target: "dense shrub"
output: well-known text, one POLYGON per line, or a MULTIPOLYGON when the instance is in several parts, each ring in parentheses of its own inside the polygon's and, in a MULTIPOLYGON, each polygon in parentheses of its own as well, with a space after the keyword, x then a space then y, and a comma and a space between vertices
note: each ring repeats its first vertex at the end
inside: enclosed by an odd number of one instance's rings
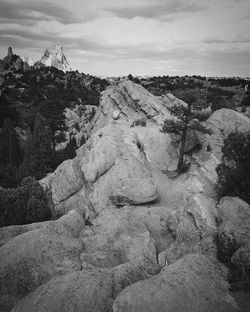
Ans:
POLYGON ((15 188, 0 189, 0 220, 3 220, 1 225, 22 224, 43 221, 48 220, 51 214, 49 209, 46 203, 45 195, 42 188, 39 183, 33 177, 28 177, 24 179, 19 187, 15 188))
POLYGON ((244 134, 237 131, 229 135, 224 141, 224 145, 222 151, 223 154, 221 163, 216 169, 218 176, 218 191, 220 197, 225 196, 237 196, 250 204, 250 132, 244 134))
POLYGON ((134 120, 134 122, 132 123, 131 127, 140 126, 144 127, 148 124, 147 123, 145 118, 143 118, 139 119, 134 120))

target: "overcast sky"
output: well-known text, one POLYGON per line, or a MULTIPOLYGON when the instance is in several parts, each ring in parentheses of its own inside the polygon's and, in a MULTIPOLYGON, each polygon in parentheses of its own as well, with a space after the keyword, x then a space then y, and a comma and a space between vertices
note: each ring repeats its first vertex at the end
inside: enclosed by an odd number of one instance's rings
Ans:
POLYGON ((183 75, 200 74, 210 76, 250 76, 250 0, 45 0, 0 0, 0 57, 6 56, 8 46, 12 46, 15 54, 32 56, 36 60, 40 58, 45 48, 51 48, 57 44, 63 46, 65 54, 72 68, 83 72, 100 76, 123 75, 183 75))

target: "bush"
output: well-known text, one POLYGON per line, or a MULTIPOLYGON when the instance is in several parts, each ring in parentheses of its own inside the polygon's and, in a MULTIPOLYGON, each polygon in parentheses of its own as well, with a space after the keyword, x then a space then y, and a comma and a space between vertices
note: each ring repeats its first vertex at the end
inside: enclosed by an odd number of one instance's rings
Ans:
POLYGON ((49 219, 51 215, 50 211, 46 203, 46 198, 43 190, 38 181, 31 177, 28 177, 24 179, 19 187, 15 188, 0 189, 0 219, 5 221, 0 225, 23 224, 44 221, 49 219))
POLYGON ((224 141, 224 145, 222 149, 223 154, 221 163, 216 169, 218 176, 218 187, 219 197, 226 196, 236 196, 240 198, 249 203, 250 203, 250 131, 244 134, 237 131, 229 135, 224 141))
POLYGON ((131 127, 140 126, 144 127, 148 124, 147 123, 145 118, 140 118, 142 119, 137 119, 132 123, 131 127))

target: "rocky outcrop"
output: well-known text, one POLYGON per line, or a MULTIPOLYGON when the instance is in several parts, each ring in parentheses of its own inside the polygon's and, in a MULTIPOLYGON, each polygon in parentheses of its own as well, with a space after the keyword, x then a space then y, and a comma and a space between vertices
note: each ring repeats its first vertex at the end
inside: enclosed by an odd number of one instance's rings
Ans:
POLYGON ((225 282, 226 272, 225 268, 216 261, 197 254, 198 255, 189 255, 169 266, 165 268, 156 276, 143 281, 138 282, 126 288, 119 294, 115 300, 113 307, 113 312, 128 312, 133 311, 142 312, 154 312, 167 311, 171 312, 186 311, 198 312, 203 311, 213 312, 220 311, 240 311, 234 300, 229 294, 227 282, 225 282))
POLYGON ((247 203, 240 199, 236 197, 223 197, 220 201, 218 208, 218 215, 220 224, 218 230, 218 240, 220 253, 219 255, 222 261, 231 261, 236 265, 243 265, 250 268, 250 248, 249 244, 250 238, 250 207, 247 203))
MULTIPOLYGON (((155 246, 161 263, 172 263, 187 253, 198 252, 203 254, 216 255, 215 241, 217 212, 216 205, 216 167, 220 162, 223 140, 233 122, 232 129, 238 124, 243 124, 242 131, 250 130, 250 123, 244 116, 231 110, 223 109, 214 113, 205 124, 211 130, 210 134, 189 133, 186 150, 191 151, 198 143, 202 145, 199 150, 192 154, 192 164, 189 171, 173 179, 167 174, 177 167, 179 138, 175 136, 159 132, 160 124, 167 118, 172 118, 168 111, 168 107, 175 104, 185 105, 183 102, 170 95, 162 97, 155 97, 143 88, 129 81, 121 81, 103 92, 100 106, 97 110, 89 129, 91 136, 85 144, 78 149, 76 158, 65 162, 59 166, 50 182, 55 215, 60 216, 66 213, 71 209, 76 209, 84 216, 85 220, 92 221, 106 209, 115 209, 128 205, 135 211, 139 211, 136 206, 144 205, 145 215, 148 211, 145 205, 160 212, 165 224, 164 232, 168 238, 165 244, 160 231, 154 232, 155 246), (132 126, 134 120, 140 118, 146 121, 146 126, 132 126)), ((101 262, 106 262, 106 250, 94 250, 101 262)), ((156 218, 153 212, 150 217, 156 218)), ((110 263, 116 263, 114 258, 110 263)))
POLYGON ((56 170, 53 179, 51 183, 52 194, 52 198, 55 204, 56 204, 68 198, 72 195, 76 193, 83 185, 83 179, 81 171, 80 172, 79 161, 76 159, 72 160, 67 160, 62 163, 56 170))
POLYGON ((63 50, 61 46, 56 46, 55 49, 52 50, 46 49, 40 61, 38 61, 35 65, 36 67, 43 66, 49 66, 56 67, 56 68, 65 72, 71 70, 69 66, 69 64, 64 54, 63 50))
POLYGON ((159 97, 153 95, 144 88, 143 87, 128 80, 125 80, 112 85, 104 91, 102 93, 100 101, 100 105, 89 129, 92 133, 110 124, 114 119, 119 123, 127 122, 125 123, 131 124, 136 120, 144 119, 153 121, 160 125, 167 118, 172 118, 168 110, 168 107, 176 104, 184 104, 184 102, 178 99, 171 94, 159 97))
POLYGON ((72 272, 81 270, 80 254, 83 246, 77 238, 80 232, 84 226, 84 222, 81 216, 75 211, 71 211, 69 214, 56 221, 46 222, 42 225, 38 225, 37 229, 27 228, 21 229, 27 232, 9 239, 0 249, 0 311, 8 311, 22 298, 39 286, 52 278, 59 275, 67 274, 72 272))
MULTIPOLYGON (((0 242, 1 310, 8 311, 15 305, 14 311, 110 311, 114 299, 113 311, 117 312, 134 311, 226 311, 238 311, 237 306, 229 294, 226 280, 227 270, 213 258, 217 255, 215 239, 218 225, 221 238, 222 250, 233 247, 229 260, 235 263, 249 259, 249 206, 236 198, 224 198, 217 207, 216 196, 216 166, 220 163, 223 138, 240 123, 242 132, 250 128, 249 121, 233 111, 225 109, 215 112, 204 125, 211 129, 211 134, 190 133, 185 151, 192 154, 190 167, 188 171, 174 178, 170 174, 177 166, 179 136, 161 133, 159 129, 164 119, 171 118, 167 107, 177 103, 184 104, 173 96, 155 97, 141 87, 129 81, 122 81, 103 92, 100 106, 88 128, 88 141, 78 149, 76 158, 62 163, 55 172, 42 179, 40 183, 53 203, 53 215, 61 218, 57 220, 21 226, 7 227, 0 230, 0 242), (192 151, 197 144, 201 145, 199 150, 192 151), (144 121, 133 122, 139 119, 144 121)), ((72 121, 77 116, 68 111, 72 121)))
POLYGON ((104 271, 95 271, 91 272, 82 270, 83 271, 53 278, 48 282, 39 287, 33 292, 22 300, 11 312, 32 312, 36 311, 57 312, 73 312, 77 311, 94 312, 107 312, 111 311, 112 303, 112 280, 110 275, 104 271))
POLYGON ((12 47, 9 47, 8 50, 7 56, 2 59, 4 60, 0 60, 0 71, 9 70, 27 70, 29 67, 29 65, 25 62, 17 55, 13 53, 12 47))
POLYGON ((84 245, 84 251, 81 255, 81 261, 99 267, 114 267, 123 263, 130 262, 139 265, 143 265, 146 267, 157 266, 157 260, 154 240, 151 236, 145 225, 141 222, 139 218, 134 218, 130 209, 123 208, 125 209, 109 209, 102 212, 93 222, 93 226, 89 232, 89 230, 81 232, 81 240, 84 245))

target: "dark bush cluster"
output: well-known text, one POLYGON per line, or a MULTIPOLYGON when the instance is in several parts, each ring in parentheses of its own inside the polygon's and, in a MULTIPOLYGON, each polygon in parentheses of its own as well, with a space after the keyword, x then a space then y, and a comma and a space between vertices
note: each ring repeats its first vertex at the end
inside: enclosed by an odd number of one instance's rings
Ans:
POLYGON ((46 200, 44 192, 38 181, 31 177, 26 177, 22 182, 17 188, 0 189, 0 226, 23 224, 44 221, 49 219, 51 215, 50 211, 46 203, 46 200))
POLYGON ((249 203, 250 203, 250 132, 245 133, 241 133, 237 131, 229 135, 224 141, 224 145, 222 151, 223 155, 221 164, 216 169, 218 176, 218 187, 219 197, 226 196, 236 196, 240 198, 249 203))
POLYGON ((142 119, 138 119, 134 120, 131 126, 132 127, 139 126, 146 127, 147 123, 145 118, 140 118, 142 119))

